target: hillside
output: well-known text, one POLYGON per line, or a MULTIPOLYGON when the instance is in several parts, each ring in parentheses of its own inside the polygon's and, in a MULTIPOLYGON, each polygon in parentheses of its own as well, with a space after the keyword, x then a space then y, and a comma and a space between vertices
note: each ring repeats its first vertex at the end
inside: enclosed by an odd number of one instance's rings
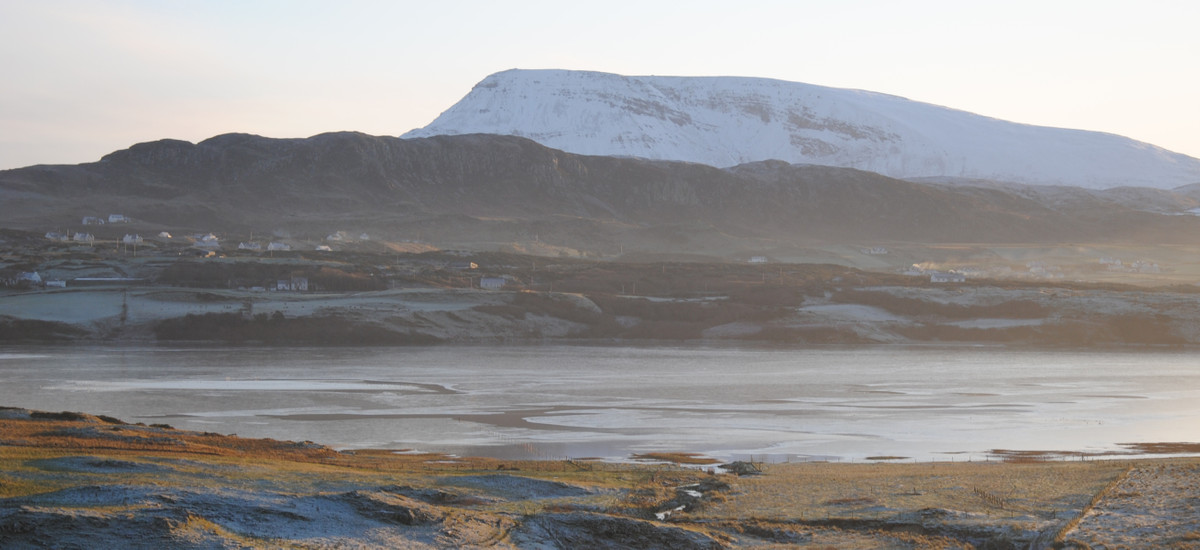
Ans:
POLYGON ((767 160, 856 168, 899 178, 953 177, 1038 185, 1063 185, 1097 189, 1130 186, 1167 189, 1200 182, 1200 160, 1113 134, 1019 124, 889 95, 759 78, 632 76, 567 70, 510 70, 488 76, 459 101, 426 127, 411 131, 403 137, 482 133, 524 136, 548 146, 575 153, 686 161, 722 167, 767 160))
POLYGON ((914 183, 851 169, 763 162, 722 169, 691 163, 577 155, 551 149, 524 138, 488 135, 442 136, 415 140, 337 132, 304 139, 273 139, 241 134, 221 135, 195 144, 172 139, 143 143, 106 156, 98 162, 69 166, 37 166, 0 172, 0 216, 5 227, 40 231, 82 231, 82 217, 121 213, 135 220, 133 225, 85 228, 116 239, 125 232, 216 231, 224 234, 305 235, 319 238, 336 230, 364 231, 388 240, 410 239, 487 250, 513 242, 544 244, 593 255, 614 255, 623 250, 726 255, 823 243, 962 242, 1108 242, 1189 243, 1200 227, 1200 219, 1183 211, 1195 202, 1183 194, 1156 195, 1154 208, 1075 190, 1058 190, 1052 200, 1029 190, 914 183))

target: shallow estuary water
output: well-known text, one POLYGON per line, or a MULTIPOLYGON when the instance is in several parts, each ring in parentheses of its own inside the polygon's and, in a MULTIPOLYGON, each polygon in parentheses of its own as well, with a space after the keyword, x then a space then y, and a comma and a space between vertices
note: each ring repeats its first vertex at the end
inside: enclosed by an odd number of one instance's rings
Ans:
POLYGON ((925 460, 984 460, 991 449, 1086 451, 1120 450, 1119 443, 1200 441, 1200 354, 1193 352, 1012 351, 987 348, 903 348, 893 347, 806 349, 701 347, 560 346, 441 346, 414 348, 314 348, 0 347, 0 405, 53 411, 68 410, 110 415, 132 422, 165 423, 183 429, 316 442, 343 449, 386 448, 517 458, 597 457, 620 460, 645 451, 690 451, 725 459, 753 457, 775 461, 817 459, 856 460, 883 455, 925 460))

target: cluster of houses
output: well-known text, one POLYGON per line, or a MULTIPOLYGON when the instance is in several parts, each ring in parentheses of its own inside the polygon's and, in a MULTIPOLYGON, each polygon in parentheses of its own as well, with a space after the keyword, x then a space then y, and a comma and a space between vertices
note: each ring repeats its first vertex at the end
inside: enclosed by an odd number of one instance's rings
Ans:
POLYGON ((110 214, 107 218, 92 216, 87 216, 82 219, 82 225, 97 225, 125 223, 129 223, 131 220, 127 217, 121 214, 110 214))
POLYGON ((278 279, 274 288, 277 291, 286 291, 307 292, 309 289, 309 282, 306 277, 294 275, 286 279, 278 279))
POLYGON ((967 280, 966 274, 958 270, 951 270, 947 271, 927 269, 920 264, 913 264, 902 272, 903 275, 918 277, 929 277, 931 283, 961 283, 967 280))
MULTIPOLYGON (((238 244, 237 249, 254 252, 259 252, 265 250, 269 252, 280 251, 289 251, 293 250, 293 245, 280 241, 271 241, 264 247, 261 242, 249 241, 245 241, 238 244)), ((356 237, 345 231, 338 231, 327 236, 325 240, 332 242, 341 242, 366 241, 370 240, 370 236, 366 233, 361 233, 356 237)), ((313 250, 323 252, 332 252, 333 248, 326 244, 315 245, 313 250)))
MULTIPOLYGON (((64 233, 64 232, 51 231, 44 234, 44 238, 52 241, 63 242, 74 242, 88 244, 94 243, 96 239, 93 234, 85 232, 64 233)), ((144 242, 144 238, 138 234, 126 234, 121 238, 120 242, 126 244, 139 244, 144 242)), ((158 238, 171 239, 171 235, 165 231, 159 233, 158 238)))
MULTIPOLYGON (((51 231, 45 234, 45 238, 53 241, 91 243, 95 241, 94 235, 85 231, 81 231, 72 233, 51 231)), ((107 218, 95 216, 87 216, 83 217, 81 223, 85 226, 90 226, 110 224, 120 224, 129 223, 130 219, 124 215, 120 214, 110 214, 107 218)))
MULTIPOLYGON (((75 232, 50 231, 44 234, 46 239, 59 242, 74 242, 84 244, 93 244, 97 238, 85 230, 75 232)), ((197 233, 187 238, 193 248, 209 251, 218 251, 223 247, 220 240, 214 233, 197 233)), ((294 245, 280 241, 271 241, 265 244, 253 241, 245 241, 238 244, 237 249, 255 252, 260 251, 290 251, 294 249, 294 245)), ((109 214, 107 218, 99 216, 87 216, 82 218, 82 225, 91 226, 132 223, 131 219, 121 214, 109 214)), ((325 237, 326 242, 341 243, 371 240, 370 234, 363 232, 356 234, 345 231, 337 231, 325 237)), ((136 244, 145 242, 145 238, 137 234, 126 234, 119 242, 126 244, 136 244)), ((157 235, 159 240, 171 241, 175 238, 164 230, 157 235)), ((320 244, 315 246, 316 251, 332 252, 333 248, 327 244, 320 244)))
POLYGON ((45 234, 44 237, 49 240, 61 242, 73 242, 90 243, 94 242, 95 238, 92 234, 84 232, 66 233, 51 231, 45 234))
MULTIPOLYGON (((271 241, 266 245, 265 250, 270 252, 279 251, 290 251, 294 248, 289 244, 277 241, 271 241)), ((243 250, 257 252, 264 250, 264 248, 261 243, 251 241, 247 242, 240 242, 237 248, 243 250)), ((333 251, 328 245, 320 245, 314 249, 318 251, 333 251)))
MULTIPOLYGON (((963 282, 969 278, 992 277, 1004 278, 1009 277, 1020 277, 1040 279, 1066 279, 1067 273, 1062 267, 1041 261, 1029 261, 1024 265, 1024 269, 1005 266, 995 267, 988 269, 963 268, 946 271, 927 269, 916 263, 901 273, 911 276, 929 276, 932 283, 952 283, 963 282)), ((1119 258, 1103 257, 1099 261, 1108 271, 1126 273, 1155 274, 1163 272, 1158 263, 1145 260, 1138 260, 1128 263, 1122 262, 1119 258)))
POLYGON ((1102 257, 1099 261, 1100 264, 1105 265, 1107 270, 1116 272, 1153 273, 1162 273, 1159 264, 1144 260, 1137 260, 1126 265, 1120 259, 1109 257, 1102 257))
POLYGON ((336 231, 326 237, 326 240, 336 242, 351 242, 355 240, 364 241, 370 241, 370 236, 364 232, 359 234, 356 238, 345 231, 336 231))
POLYGON ((954 271, 935 271, 930 273, 930 282, 935 283, 962 283, 966 281, 966 277, 965 274, 954 271))
POLYGON ((49 288, 65 288, 66 281, 55 279, 44 280, 38 272, 33 271, 31 272, 20 272, 13 276, 0 279, 0 283, 8 287, 26 287, 49 288))

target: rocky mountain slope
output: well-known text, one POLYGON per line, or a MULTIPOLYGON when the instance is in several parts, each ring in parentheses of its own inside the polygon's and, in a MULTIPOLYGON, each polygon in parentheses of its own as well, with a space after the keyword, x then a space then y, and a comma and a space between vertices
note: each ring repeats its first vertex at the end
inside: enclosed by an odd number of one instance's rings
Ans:
POLYGON ((1150 190, 1167 216, 1082 190, 1050 201, 1028 190, 1006 190, 964 185, 931 185, 899 180, 852 169, 763 162, 722 169, 698 164, 570 154, 512 136, 474 135, 408 139, 335 132, 304 139, 271 139, 241 134, 221 135, 196 144, 173 140, 144 143, 106 156, 100 162, 70 166, 38 166, 0 172, 0 218, 9 228, 81 230, 82 216, 122 213, 138 221, 141 232, 162 229, 268 233, 279 230, 318 236, 346 228, 396 239, 419 236, 428 241, 496 243, 533 240, 612 254, 624 244, 636 243, 644 250, 699 252, 800 243, 925 242, 1187 242, 1200 226, 1200 218, 1182 213, 1196 204, 1187 194, 1150 190))
POLYGON ((1100 189, 1122 186, 1171 188, 1200 182, 1200 160, 1112 134, 1018 124, 884 94, 757 78, 631 76, 567 70, 509 70, 487 77, 428 126, 407 133, 404 137, 484 133, 523 136, 553 148, 576 153, 686 161, 722 167, 767 160, 856 168, 899 178, 953 177, 1038 185, 1061 185, 1100 189))

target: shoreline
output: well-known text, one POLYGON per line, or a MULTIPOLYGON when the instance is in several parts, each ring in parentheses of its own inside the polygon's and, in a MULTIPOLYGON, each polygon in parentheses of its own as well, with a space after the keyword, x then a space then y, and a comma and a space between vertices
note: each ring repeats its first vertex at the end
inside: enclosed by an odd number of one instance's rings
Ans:
POLYGON ((0 293, 0 342, 22 345, 57 344, 78 341, 100 345, 211 345, 344 347, 355 346, 587 344, 726 345, 759 347, 882 346, 963 346, 999 349, 1076 350, 1200 350, 1200 314, 1178 305, 1195 301, 1196 296, 1174 288, 1146 289, 1096 287, 1077 290, 986 281, 950 288, 882 280, 851 285, 824 282, 819 288, 771 286, 729 289, 726 296, 698 301, 684 296, 629 296, 617 294, 447 288, 400 288, 384 290, 333 292, 265 292, 169 286, 103 287, 0 293))
POLYGON ((970 548, 975 547, 1082 548, 1099 546, 1186 547, 1200 539, 1200 519, 1189 511, 1200 476, 1200 458, 1102 460, 1078 462, 795 463, 748 465, 738 475, 667 464, 616 464, 585 461, 515 461, 376 451, 338 452, 315 443, 240 438, 122 421, 112 417, 0 408, 0 532, 15 545, 179 545, 268 547, 295 545, 313 548, 468 546, 486 548, 562 548, 603 543, 623 547, 731 548, 778 545, 799 548, 970 548))
POLYGON ((698 350, 691 347, 516 346, 439 346, 393 350, 313 351, 309 348, 169 347, 4 348, 24 355, 0 356, 10 381, 0 397, 0 405, 63 410, 90 410, 135 421, 170 423, 180 428, 283 439, 315 440, 339 449, 413 449, 516 460, 598 456, 617 461, 649 452, 700 452, 727 461, 767 456, 771 462, 829 461, 864 462, 872 456, 896 456, 919 462, 997 461, 996 454, 1043 453, 1058 461, 1139 455, 1123 444, 1194 442, 1186 421, 1196 412, 1192 354, 1172 352, 1061 354, 1021 351, 919 349, 901 354, 902 347, 846 352, 844 347, 797 351, 726 345, 698 350), (1121 383, 1130 364, 1145 364, 1154 371, 1121 383))

